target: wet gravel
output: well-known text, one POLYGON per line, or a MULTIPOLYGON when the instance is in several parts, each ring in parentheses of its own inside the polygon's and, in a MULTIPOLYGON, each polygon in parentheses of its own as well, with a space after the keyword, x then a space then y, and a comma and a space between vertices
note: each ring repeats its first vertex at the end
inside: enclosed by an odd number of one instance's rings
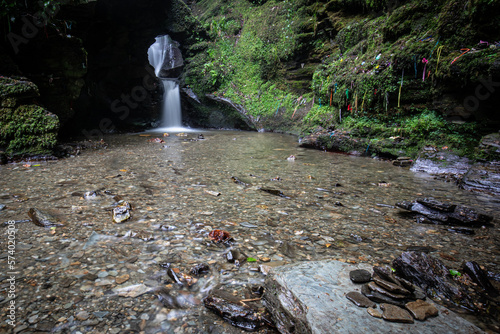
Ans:
MULTIPOLYGON (((299 148, 295 137, 269 133, 214 131, 203 133, 204 139, 199 140, 197 132, 179 136, 162 137, 164 144, 147 141, 163 134, 112 135, 106 138, 108 149, 86 150, 78 156, 59 161, 18 163, 0 166, 0 223, 16 220, 15 276, 16 280, 16 327, 7 324, 9 277, 4 269, 0 275, 1 330, 9 332, 133 333, 243 333, 204 308, 202 300, 213 287, 221 287, 242 297, 253 298, 251 287, 262 284, 265 277, 258 267, 263 264, 270 266, 309 260, 334 259, 351 263, 388 264, 403 251, 416 246, 426 246, 450 268, 460 268, 463 261, 476 261, 491 271, 500 272, 500 254, 498 225, 499 199, 457 189, 455 185, 392 166, 389 162, 299 148), (393 207, 396 202, 413 199, 420 196, 431 196, 440 201, 472 206, 495 217, 494 227, 476 229, 474 235, 455 233, 445 226, 417 224, 407 213, 393 207), (52 215, 65 226, 40 227, 27 220, 29 208, 36 208, 52 215), (113 210, 121 200, 131 204, 131 218, 120 224, 113 223, 113 210), (214 244, 208 234, 215 229, 227 230, 234 242, 214 244), (199 263, 208 264, 210 271, 197 277, 189 271, 199 263), (169 270, 184 278, 183 284, 177 284, 169 270), (233 251, 232 259, 228 262, 228 251, 233 251)), ((1 261, 7 263, 8 226, 0 227, 1 261)))

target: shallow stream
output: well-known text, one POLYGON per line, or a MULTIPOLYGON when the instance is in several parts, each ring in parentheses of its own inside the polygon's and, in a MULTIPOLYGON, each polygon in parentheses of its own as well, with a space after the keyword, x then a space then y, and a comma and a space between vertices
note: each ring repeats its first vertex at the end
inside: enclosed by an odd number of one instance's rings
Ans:
MULTIPOLYGON (((498 226, 500 199, 459 190, 455 185, 393 166, 390 162, 300 148, 295 137, 270 133, 214 131, 203 133, 204 139, 198 139, 198 132, 184 136, 153 134, 112 135, 106 138, 108 149, 87 150, 78 156, 54 162, 35 162, 0 166, 0 203, 6 206, 0 213, 0 222, 28 219, 28 210, 33 207, 50 212, 66 225, 49 230, 27 222, 17 224, 16 268, 20 273, 17 278, 19 289, 17 299, 19 325, 61 332, 121 333, 128 329, 150 333, 242 333, 204 308, 201 300, 211 288, 219 284, 244 294, 248 286, 262 284, 266 276, 258 270, 260 264, 275 265, 307 260, 332 259, 353 263, 388 264, 410 246, 428 246, 433 248, 432 255, 438 257, 450 268, 460 269, 463 261, 475 261, 494 272, 500 272, 500 241, 498 227, 477 229, 475 236, 449 232, 446 226, 416 224, 410 216, 393 207, 396 202, 423 197, 470 206, 495 217, 498 226), (185 274, 197 263, 207 263, 212 271, 189 287, 178 288, 166 274, 167 263, 185 274), (226 260, 227 247, 213 244, 207 236, 213 228, 228 231, 235 240, 233 248, 257 262, 240 261, 239 266, 226 260), (132 205, 132 218, 121 224, 112 223, 112 212, 118 196, 132 205), (155 294, 161 286, 166 288, 171 307, 164 307, 155 294), (283 197, 264 192, 260 188, 281 190, 283 197), (147 142, 157 136, 166 143, 147 142), (90 191, 97 191, 95 196, 84 196, 90 191)), ((4 272, 0 284, 3 290, 6 286, 4 272)), ((6 234, 2 233, 1 244, 6 246, 6 234)), ((0 302, 5 302, 6 297, 2 290, 0 302)))

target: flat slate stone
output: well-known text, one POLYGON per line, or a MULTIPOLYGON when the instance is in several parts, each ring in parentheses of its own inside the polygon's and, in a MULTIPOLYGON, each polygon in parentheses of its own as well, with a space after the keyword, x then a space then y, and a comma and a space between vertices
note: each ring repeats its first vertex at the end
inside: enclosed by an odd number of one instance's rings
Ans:
POLYGON ((376 318, 382 318, 382 312, 381 314, 380 310, 370 307, 368 309, 367 307, 367 312, 372 316, 376 318))
POLYGON ((438 309, 433 305, 429 303, 422 300, 418 300, 416 301, 407 303, 405 306, 407 310, 408 309, 415 319, 423 321, 424 320, 430 317, 437 316, 439 313, 438 309))
POLYGON ((307 333, 321 334, 342 333, 356 334, 377 333, 437 333, 462 334, 484 333, 482 330, 450 311, 444 312, 445 308, 434 304, 441 313, 438 317, 430 318, 423 322, 417 322, 413 324, 395 323, 368 316, 366 309, 357 307, 344 296, 349 292, 360 288, 349 279, 349 272, 356 269, 372 269, 367 264, 360 264, 355 265, 334 261, 326 261, 300 262, 282 266, 271 269, 266 279, 263 301, 265 305, 270 311, 278 329, 283 334, 292 333, 296 334, 307 333))
POLYGON ((375 303, 360 293, 361 292, 352 291, 348 293, 347 292, 346 298, 353 302, 356 306, 361 307, 366 307, 364 308, 371 307, 375 307, 377 303, 375 303))
POLYGON ((412 315, 406 310, 397 306, 390 304, 385 304, 385 303, 380 305, 380 306, 383 311, 382 318, 388 321, 402 323, 414 323, 414 321, 412 315))
POLYGON ((370 281, 372 277, 371 273, 369 271, 361 269, 356 269, 358 270, 354 270, 349 273, 349 276, 352 282, 357 283, 366 283, 370 281))

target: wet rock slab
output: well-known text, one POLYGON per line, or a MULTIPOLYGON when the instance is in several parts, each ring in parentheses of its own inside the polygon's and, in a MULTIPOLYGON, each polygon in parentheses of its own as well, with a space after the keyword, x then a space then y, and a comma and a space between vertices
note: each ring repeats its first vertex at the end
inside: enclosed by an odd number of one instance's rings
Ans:
POLYGON ((255 331, 270 324, 267 312, 262 312, 241 302, 241 301, 229 292, 221 290, 213 290, 204 300, 205 307, 211 310, 233 325, 242 329, 249 331, 255 331))
POLYGON ((417 216, 417 221, 423 223, 435 224, 452 225, 454 224, 464 226, 473 227, 477 227, 491 224, 493 217, 479 212, 473 208, 440 202, 431 198, 418 198, 414 201, 403 201, 395 204, 397 207, 408 210, 423 216, 419 218, 417 216))
POLYGON ((442 312, 443 307, 435 305, 440 311, 440 317, 429 318, 426 322, 416 322, 412 324, 394 323, 375 318, 369 315, 365 308, 359 308, 346 298, 346 294, 360 287, 352 283, 349 277, 349 272, 356 269, 371 269, 367 264, 352 265, 337 261, 331 261, 325 260, 290 264, 274 268, 270 271, 266 280, 263 301, 265 305, 272 314, 278 329, 281 333, 397 333, 483 333, 480 329, 451 312, 442 312))

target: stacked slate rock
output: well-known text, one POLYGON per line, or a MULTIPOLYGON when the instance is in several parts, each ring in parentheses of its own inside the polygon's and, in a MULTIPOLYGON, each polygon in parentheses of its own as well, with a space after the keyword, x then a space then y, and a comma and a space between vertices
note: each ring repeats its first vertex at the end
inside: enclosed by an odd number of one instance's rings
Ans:
POLYGON ((390 267, 381 267, 375 266, 373 276, 369 271, 363 270, 355 270, 350 272, 350 277, 351 281, 357 284, 363 284, 361 287, 361 293, 355 291, 349 292, 346 296, 349 300, 359 307, 363 307, 368 308, 368 313, 373 316, 378 318, 382 318, 388 321, 406 323, 413 323, 415 319, 422 321, 430 317, 439 315, 436 307, 425 301, 426 295, 424 291, 417 286, 406 280, 395 276, 390 267), (377 304, 380 304, 380 310, 377 309, 377 304))

